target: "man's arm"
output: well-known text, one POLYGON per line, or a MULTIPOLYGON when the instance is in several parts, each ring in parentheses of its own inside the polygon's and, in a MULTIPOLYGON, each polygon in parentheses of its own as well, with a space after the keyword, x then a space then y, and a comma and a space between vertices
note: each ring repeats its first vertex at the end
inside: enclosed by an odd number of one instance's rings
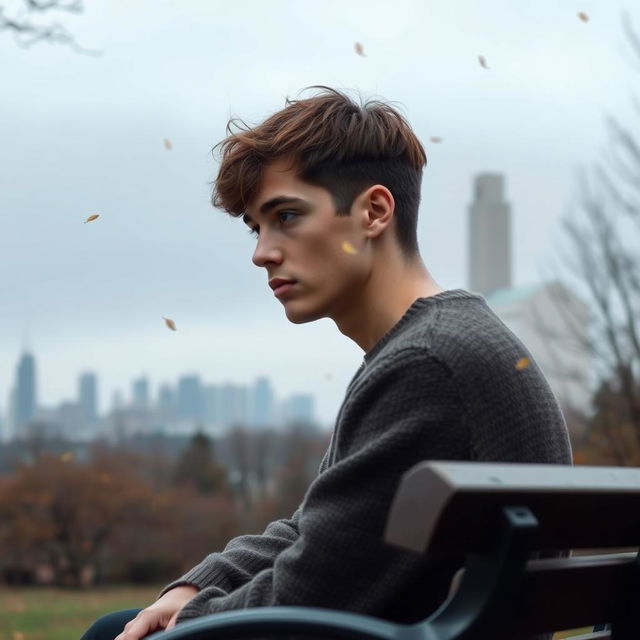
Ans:
POLYGON ((242 535, 231 540, 222 552, 209 554, 204 560, 181 577, 168 585, 161 592, 161 596, 170 590, 180 585, 193 585, 199 590, 209 587, 214 587, 226 593, 230 593, 244 584, 261 571, 272 566, 277 556, 297 540, 299 536, 298 526, 299 508, 290 519, 283 519, 270 523, 261 535, 242 535))
MULTIPOLYGON (((336 433, 337 456, 334 464, 315 479, 298 514, 299 537, 279 554, 272 566, 266 567, 232 592, 224 594, 216 587, 205 588, 185 605, 178 617, 178 621, 221 611, 260 606, 291 605, 335 608, 392 617, 407 588, 424 579, 425 570, 437 571, 436 562, 386 545, 383 536, 388 510, 402 474, 423 459, 469 459, 468 434, 462 418, 462 407, 457 391, 446 370, 435 360, 412 351, 395 358, 388 366, 376 367, 378 374, 369 374, 367 383, 356 389, 344 406, 343 417, 336 433)), ((434 580, 426 589, 424 603, 432 603, 434 607, 447 595, 448 581, 434 580)))
POLYGON ((155 631, 172 628, 175 624, 178 613, 201 589, 208 588, 208 592, 212 595, 224 596, 248 581, 254 575, 272 565, 276 557, 299 537, 297 523, 299 515, 298 509, 291 519, 282 519, 269 524, 262 535, 245 535, 232 539, 221 553, 210 554, 203 561, 180 578, 164 588, 155 602, 138 613, 138 615, 126 625, 123 631, 115 640, 138 640, 155 631))

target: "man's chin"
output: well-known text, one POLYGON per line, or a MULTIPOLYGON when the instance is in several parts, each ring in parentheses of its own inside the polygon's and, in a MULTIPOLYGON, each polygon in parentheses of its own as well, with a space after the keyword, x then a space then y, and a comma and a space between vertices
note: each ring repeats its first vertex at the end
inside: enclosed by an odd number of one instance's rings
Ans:
POLYGON ((289 321, 294 324, 305 324, 319 319, 323 316, 317 313, 313 313, 309 311, 306 312, 298 309, 294 309, 290 307, 285 306, 285 313, 289 321))

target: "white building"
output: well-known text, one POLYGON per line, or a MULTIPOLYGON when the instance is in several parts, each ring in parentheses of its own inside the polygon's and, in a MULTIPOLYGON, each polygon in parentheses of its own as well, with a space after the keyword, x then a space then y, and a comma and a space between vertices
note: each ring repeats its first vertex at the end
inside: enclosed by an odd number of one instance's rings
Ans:
POLYGON ((561 282, 553 282, 500 289, 486 296, 487 303, 524 344, 544 373, 563 408, 588 413, 591 409, 592 378, 590 356, 584 342, 589 330, 589 310, 587 305, 561 282))

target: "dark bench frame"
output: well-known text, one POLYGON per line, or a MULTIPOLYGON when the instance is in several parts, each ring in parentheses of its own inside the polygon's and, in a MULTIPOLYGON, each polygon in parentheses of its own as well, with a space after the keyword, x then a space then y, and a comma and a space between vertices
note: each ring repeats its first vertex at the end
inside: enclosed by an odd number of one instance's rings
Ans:
POLYGON ((640 469, 628 468, 450 462, 425 462, 408 471, 403 478, 388 516, 385 541, 416 553, 466 555, 465 569, 459 584, 443 605, 426 620, 412 625, 401 625, 364 615, 305 607, 269 607, 215 614, 186 622, 156 637, 163 640, 202 640, 289 636, 393 640, 513 640, 547 632, 610 623, 611 630, 580 636, 573 640, 636 640, 640 634, 640 565, 637 551, 640 546, 640 469), (557 558, 559 552, 578 549, 603 550, 633 547, 633 552, 578 555, 557 558), (556 557, 539 558, 546 553, 556 557))

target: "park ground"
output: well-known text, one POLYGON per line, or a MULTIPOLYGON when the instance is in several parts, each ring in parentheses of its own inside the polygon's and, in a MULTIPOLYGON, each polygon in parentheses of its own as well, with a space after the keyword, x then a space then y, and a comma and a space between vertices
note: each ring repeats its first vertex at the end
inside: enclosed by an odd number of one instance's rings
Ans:
POLYGON ((78 640, 86 628, 98 617, 105 613, 120 609, 145 606, 156 598, 162 586, 144 587, 123 586, 117 587, 92 588, 83 590, 48 588, 16 588, 0 587, 0 640, 78 640))

